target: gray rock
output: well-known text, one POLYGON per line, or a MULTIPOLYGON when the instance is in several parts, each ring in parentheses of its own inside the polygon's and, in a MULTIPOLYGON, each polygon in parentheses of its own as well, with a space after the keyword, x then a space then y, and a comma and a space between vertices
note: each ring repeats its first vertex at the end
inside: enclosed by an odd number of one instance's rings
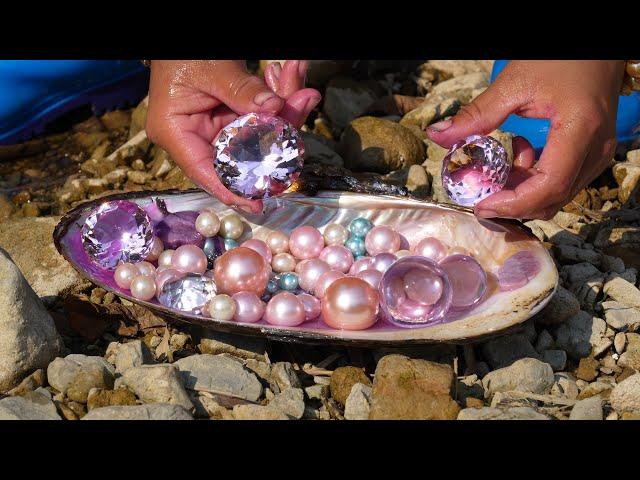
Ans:
POLYGON ((612 407, 619 413, 628 412, 640 411, 640 373, 633 374, 615 386, 611 393, 609 400, 612 407))
POLYGON ((269 405, 264 406, 251 404, 235 405, 233 411, 233 415, 236 420, 288 420, 291 418, 281 411, 269 405))
POLYGON ((617 363, 620 367, 624 367, 629 368, 636 371, 640 371, 640 350, 636 349, 627 349, 620 357, 617 363))
POLYGON ((409 124, 418 126, 423 130, 433 123, 450 116, 455 115, 460 108, 462 104, 457 98, 452 98, 445 94, 432 95, 416 108, 405 115, 400 122, 401 126, 409 124))
POLYGON ((602 399, 598 396, 594 396, 589 398, 578 401, 573 407, 570 413, 569 420, 603 420, 603 416, 602 399))
POLYGON ((192 420, 193 418, 189 412, 179 405, 171 404, 154 403, 150 404, 131 406, 112 406, 97 408, 92 410, 81 419, 83 420, 192 420))
POLYGON ((548 363, 552 368, 554 372, 564 370, 565 366, 566 366, 567 356, 566 352, 563 350, 545 350, 542 355, 542 361, 548 363))
POLYGON ((559 261, 563 264, 586 262, 596 265, 600 265, 602 258, 602 254, 593 250, 585 249, 570 245, 559 245, 554 248, 554 252, 557 259, 559 261))
POLYGON ((323 107, 324 112, 330 120, 333 127, 340 130, 344 128, 354 119, 364 114, 371 105, 375 102, 378 97, 372 88, 365 84, 356 81, 346 77, 334 77, 328 84, 325 91, 323 107))
POLYGON ((556 333, 556 345, 561 349, 566 351, 569 356, 576 359, 588 356, 591 352, 593 347, 599 344, 605 334, 606 328, 606 324, 604 320, 592 316, 586 312, 581 311, 560 326, 556 333))
POLYGON ((428 101, 436 96, 440 95, 456 99, 465 105, 470 102, 473 90, 484 88, 488 86, 488 75, 484 72, 474 72, 451 78, 451 79, 441 82, 434 86, 424 100, 428 101))
POLYGON ((536 351, 541 354, 546 350, 550 349, 553 346, 554 342, 553 338, 550 333, 546 330, 542 330, 538 336, 535 346, 536 351))
POLYGON ((0 308, 0 392, 6 392, 19 384, 24 377, 35 370, 46 367, 61 351, 63 343, 55 328, 53 320, 38 297, 7 253, 0 248, 0 308))
POLYGON ((354 384, 348 397, 345 403, 344 416, 346 420, 368 420, 371 406, 372 396, 372 387, 359 383, 354 384))
POLYGON ((557 325, 564 322, 580 311, 580 303, 574 294, 570 291, 559 285, 555 293, 549 302, 540 313, 536 317, 536 322, 545 325, 557 325))
POLYGON ((227 355, 219 355, 201 354, 190 356, 179 360, 173 364, 178 368, 183 383, 187 389, 231 396, 251 401, 257 401, 263 393, 262 385, 256 376, 244 367, 241 361, 227 355))
POLYGON ((533 226, 541 230, 544 234, 543 240, 552 242, 556 245, 570 245, 581 248, 584 242, 580 236, 562 227, 553 221, 537 220, 533 220, 525 223, 525 225, 532 227, 533 226))
POLYGON ((607 282, 604 286, 604 292, 612 299, 626 306, 636 308, 640 308, 640 291, 631 283, 620 277, 615 277, 607 282))
POLYGON ((600 268, 604 271, 609 272, 613 272, 619 274, 623 274, 625 271, 625 266, 624 262, 621 258, 607 255, 603 255, 600 264, 600 268))
POLYGON ((204 354, 218 355, 221 354, 228 354, 248 360, 256 360, 264 362, 266 355, 267 344, 265 340, 258 337, 254 337, 230 334, 222 332, 218 332, 207 330, 201 339, 199 345, 200 352, 204 354))
POLYGON ((606 301, 602 303, 602 307, 605 313, 605 319, 607 324, 612 328, 616 330, 623 330, 634 324, 640 324, 640 310, 625 305, 616 301, 606 301))
POLYGON ((188 410, 193 410, 193 404, 181 382, 177 369, 172 364, 163 364, 159 365, 144 365, 137 367, 129 368, 122 377, 122 381, 130 390, 134 392, 139 399, 146 403, 163 403, 179 405, 188 410))
POLYGON ((322 136, 307 132, 300 132, 304 143, 304 159, 305 163, 319 163, 327 165, 340 167, 344 166, 344 161, 340 155, 336 152, 337 145, 332 146, 330 141, 322 136))
POLYGON ((457 419, 460 420, 549 420, 549 417, 540 413, 529 407, 514 407, 505 409, 490 407, 477 408, 467 408, 460 411, 457 419))
POLYGON ((304 395, 302 389, 298 388, 289 388, 278 394, 269 402, 269 406, 270 406, 282 412, 289 417, 293 419, 301 419, 305 410, 304 395))
POLYGON ((590 263, 583 262, 576 264, 563 266, 560 271, 561 278, 565 279, 565 283, 572 292, 576 291, 584 284, 588 281, 595 278, 604 278, 604 274, 590 263))
POLYGON ((553 371, 550 365, 534 358, 525 358, 515 362, 510 366, 495 370, 487 374, 482 380, 483 386, 489 397, 496 392, 501 392, 513 390, 543 394, 549 393, 554 383, 554 378, 553 371))
POLYGON ((49 364, 47 371, 47 378, 50 385, 73 401, 86 403, 89 391, 93 388, 112 389, 114 385, 114 367, 101 357, 95 356, 88 356, 81 354, 71 354, 63 358, 59 357, 49 364))
POLYGON ((427 160, 422 164, 431 178, 431 195, 434 200, 440 202, 451 202, 446 193, 442 184, 442 162, 448 150, 427 139, 425 142, 427 146, 427 160))
POLYGON ((309 399, 322 400, 328 398, 329 394, 329 387, 326 385, 318 384, 314 384, 314 385, 304 388, 305 393, 309 399))
POLYGON ((617 354, 622 354, 626 345, 626 337, 624 333, 621 332, 617 332, 614 338, 614 348, 617 354))
POLYGON ((301 384, 299 378, 290 362, 278 362, 273 365, 271 371, 271 379, 270 384, 272 389, 275 392, 283 391, 289 388, 300 388, 301 384))
POLYGON ((576 399, 580 392, 575 377, 568 373, 564 372, 554 374, 554 383, 551 390, 551 395, 562 397, 572 400, 576 399))
POLYGON ((140 339, 135 341, 124 343, 113 342, 108 346, 105 357, 109 363, 115 365, 115 372, 121 374, 132 368, 147 364, 153 363, 154 359, 152 354, 144 343, 140 339))
POLYGON ((35 392, 31 392, 25 396, 7 397, 0 400, 0 420, 61 420, 56 408, 50 397, 35 392))
POLYGON ((499 337, 486 343, 482 347, 482 352, 485 359, 492 368, 496 369, 508 366, 517 360, 524 358, 535 358, 539 359, 540 357, 527 338, 522 334, 516 334, 499 337))

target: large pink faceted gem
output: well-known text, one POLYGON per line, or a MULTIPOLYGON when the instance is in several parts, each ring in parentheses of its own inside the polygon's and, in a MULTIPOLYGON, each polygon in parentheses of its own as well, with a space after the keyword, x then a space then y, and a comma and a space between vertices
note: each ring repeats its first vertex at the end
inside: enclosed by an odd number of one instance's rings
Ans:
POLYGON ((443 160, 442 179, 444 189, 451 200, 462 206, 473 206, 488 196, 501 190, 506 183, 511 167, 506 151, 502 144, 493 138, 488 136, 473 135, 455 144, 443 160))
POLYGON ((154 237, 153 228, 149 218, 143 209, 133 202, 118 200, 104 203, 90 214, 82 227, 81 238, 85 250, 90 258, 101 267, 108 269, 115 269, 119 262, 137 263, 145 260, 149 253, 153 244, 154 237))
POLYGON ((446 273, 434 262, 428 258, 417 256, 407 256, 398 260, 386 270, 381 280, 379 289, 382 308, 388 320, 403 327, 422 327, 442 322, 451 305, 452 299, 452 289, 446 273))
POLYGON ((291 186, 297 179, 302 171, 304 148, 303 142, 297 130, 289 123, 278 117, 261 113, 251 113, 240 117, 221 130, 214 144, 215 151, 214 166, 221 181, 228 189, 237 194, 248 198, 255 199, 279 195, 291 186))
POLYGON ((469 256, 460 254, 455 254, 447 257, 438 264, 446 273, 450 282, 453 291, 452 300, 452 308, 457 310, 470 308, 478 303, 483 297, 487 289, 487 277, 485 272, 481 265, 473 258, 469 256))

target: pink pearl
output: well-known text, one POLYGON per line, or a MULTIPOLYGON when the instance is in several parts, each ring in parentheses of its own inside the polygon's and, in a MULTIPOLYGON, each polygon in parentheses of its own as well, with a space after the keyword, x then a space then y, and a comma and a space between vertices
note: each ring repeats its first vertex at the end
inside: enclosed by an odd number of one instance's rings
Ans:
POLYGON ((150 262, 154 262, 158 260, 159 256, 161 255, 164 250, 164 245, 161 239, 157 237, 154 237, 151 249, 149 253, 146 258, 146 261, 150 262))
POLYGON ((289 249, 292 254, 299 259, 309 259, 318 257, 324 247, 324 239, 322 235, 315 227, 309 226, 303 226, 295 229, 292 232, 289 239, 289 249))
POLYGON ((349 275, 356 275, 362 271, 370 268, 372 260, 374 260, 370 257, 364 257, 354 262, 349 271, 349 275))
POLYGON ((308 292, 313 292, 314 288, 319 277, 324 273, 330 271, 330 268, 326 262, 318 259, 310 259, 312 260, 305 261, 299 272, 299 287, 308 292))
POLYGON ((394 254, 388 253, 381 253, 372 258, 370 268, 377 270, 383 273, 398 259, 394 254))
POLYGON ((254 323, 259 321, 263 316, 265 312, 265 303, 254 293, 245 291, 236 293, 232 297, 236 304, 236 310, 233 319, 234 321, 242 323, 254 323))
POLYGON ((262 256, 252 249, 244 247, 237 247, 224 253, 224 254, 217 258, 214 267, 214 278, 219 293, 223 293, 229 295, 244 291, 249 291, 253 292, 257 295, 262 295, 267 285, 271 271, 270 267, 265 261, 262 256))
POLYGON ((447 247, 441 242, 437 239, 433 237, 427 237, 423 239, 414 247, 413 252, 414 254, 426 257, 434 261, 434 262, 438 262, 446 256, 447 252, 447 247))
POLYGON ((266 238, 266 243, 269 247, 273 254, 281 253, 289 251, 289 238, 286 234, 281 231, 276 230, 268 234, 266 238))
POLYGON ((122 263, 118 265, 114 273, 114 280, 118 287, 125 289, 129 289, 132 279, 139 274, 136 266, 131 263, 122 263))
POLYGON ((172 267, 177 270, 184 272, 202 274, 207 270, 207 258, 203 250, 196 246, 187 244, 181 246, 176 249, 172 257, 172 267))
POLYGON ((441 298, 443 290, 443 282, 441 278, 435 275, 430 274, 417 269, 412 269, 405 273, 403 279, 406 295, 409 299, 422 304, 433 305, 441 298))
POLYGON ((293 272, 296 266, 296 260, 294 256, 288 253, 279 253, 274 256, 273 257, 271 264, 273 271, 278 273, 289 272, 293 272))
POLYGON ((393 253, 400 249, 401 241, 400 235, 395 231, 389 227, 385 226, 374 226, 367 234, 365 238, 365 246, 369 255, 374 256, 380 253, 393 253))
POLYGON ((158 259, 158 267, 172 267, 172 259, 174 251, 175 250, 169 249, 163 251, 160 255, 158 259))
POLYGON ((155 280, 152 276, 137 275, 132 279, 130 287, 131 293, 133 297, 142 300, 147 301, 154 297, 156 291, 156 287, 155 280))
POLYGON ((270 248, 264 241, 256 239, 249 239, 241 244, 240 246, 250 248, 255 251, 259 253, 264 258, 266 262, 270 264, 272 260, 273 255, 270 248))
POLYGON ((372 269, 368 269, 360 272, 355 276, 362 279, 369 283, 373 288, 378 289, 381 280, 383 275, 383 273, 378 270, 372 269))
POLYGON ((163 286, 168 282, 171 282, 179 279, 185 276, 185 273, 171 268, 167 268, 158 273, 155 280, 156 284, 156 292, 159 294, 162 290, 163 286))
POLYGON ((335 329, 348 330, 363 330, 369 328, 377 321, 379 309, 379 302, 380 298, 377 290, 372 287, 364 280, 354 277, 346 277, 337 280, 331 284, 322 300, 322 316, 325 323, 335 329))
POLYGON ((157 275, 156 274, 156 268, 150 263, 146 261, 141 262, 137 263, 135 265, 140 275, 153 276, 157 275))
POLYGON ((354 261, 353 255, 351 251, 342 245, 331 245, 324 248, 318 257, 327 263, 332 270, 337 270, 347 274, 354 261))
POLYGON ((321 299, 325 294, 326 290, 332 283, 341 278, 346 277, 343 273, 336 270, 332 270, 322 274, 317 281, 313 292, 316 297, 321 299))
POLYGON ((293 294, 289 292, 280 292, 271 298, 265 310, 265 319, 267 323, 280 326, 295 326, 299 325, 305 321, 305 311, 304 306, 301 300, 293 294))
POLYGON ((306 321, 313 320, 320 316, 321 310, 321 301, 317 298, 307 293, 303 293, 298 295, 299 300, 303 303, 304 308, 305 312, 305 317, 306 321))
POLYGON ((295 267, 295 273, 300 274, 304 265, 311 260, 302 260, 297 263, 295 267))
POLYGON ((403 257, 412 255, 412 252, 409 250, 403 250, 405 249, 395 252, 395 254, 398 259, 403 258, 403 257))

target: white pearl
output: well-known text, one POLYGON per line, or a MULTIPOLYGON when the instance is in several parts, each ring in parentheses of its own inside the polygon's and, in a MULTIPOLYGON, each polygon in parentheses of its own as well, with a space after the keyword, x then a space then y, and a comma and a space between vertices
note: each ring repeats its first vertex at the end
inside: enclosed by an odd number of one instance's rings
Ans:
POLYGON ((222 219, 220 224, 219 233, 222 237, 236 240, 241 237, 244 230, 244 226, 242 220, 239 216, 234 214, 231 214, 226 216, 222 219))
POLYGON ((218 234, 221 224, 220 220, 216 213, 209 211, 202 211, 196 219, 195 226, 196 230, 202 235, 206 237, 212 237, 218 234))
POLYGON ((334 223, 326 226, 323 235, 326 245, 344 245, 348 237, 348 233, 347 229, 343 226, 339 224, 334 223))
POLYGON ((142 300, 149 300, 155 296, 156 290, 156 286, 155 279, 153 276, 137 275, 131 282, 130 289, 133 297, 142 300))
POLYGON ((236 302, 228 295, 224 294, 220 294, 213 297, 209 303, 209 312, 212 318, 227 321, 232 320, 236 312, 236 302))
POLYGON ((291 272, 295 270, 296 264, 296 259, 291 254, 287 253, 279 253, 273 256, 272 263, 272 268, 275 272, 279 273, 286 272, 291 272))
POLYGON ((174 252, 175 251, 171 249, 167 249, 161 253, 158 259, 158 268, 163 267, 171 267, 172 265, 172 257, 174 252))

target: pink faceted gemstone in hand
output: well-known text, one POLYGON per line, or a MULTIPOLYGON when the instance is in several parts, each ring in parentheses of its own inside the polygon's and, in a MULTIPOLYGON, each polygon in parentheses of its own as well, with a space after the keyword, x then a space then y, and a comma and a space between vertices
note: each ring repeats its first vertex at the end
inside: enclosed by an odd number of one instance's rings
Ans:
POLYGON ((490 195, 501 190, 506 183, 511 167, 505 148, 501 143, 489 136, 472 135, 455 144, 443 160, 442 177, 443 186, 450 199, 459 205, 471 207, 490 195))

